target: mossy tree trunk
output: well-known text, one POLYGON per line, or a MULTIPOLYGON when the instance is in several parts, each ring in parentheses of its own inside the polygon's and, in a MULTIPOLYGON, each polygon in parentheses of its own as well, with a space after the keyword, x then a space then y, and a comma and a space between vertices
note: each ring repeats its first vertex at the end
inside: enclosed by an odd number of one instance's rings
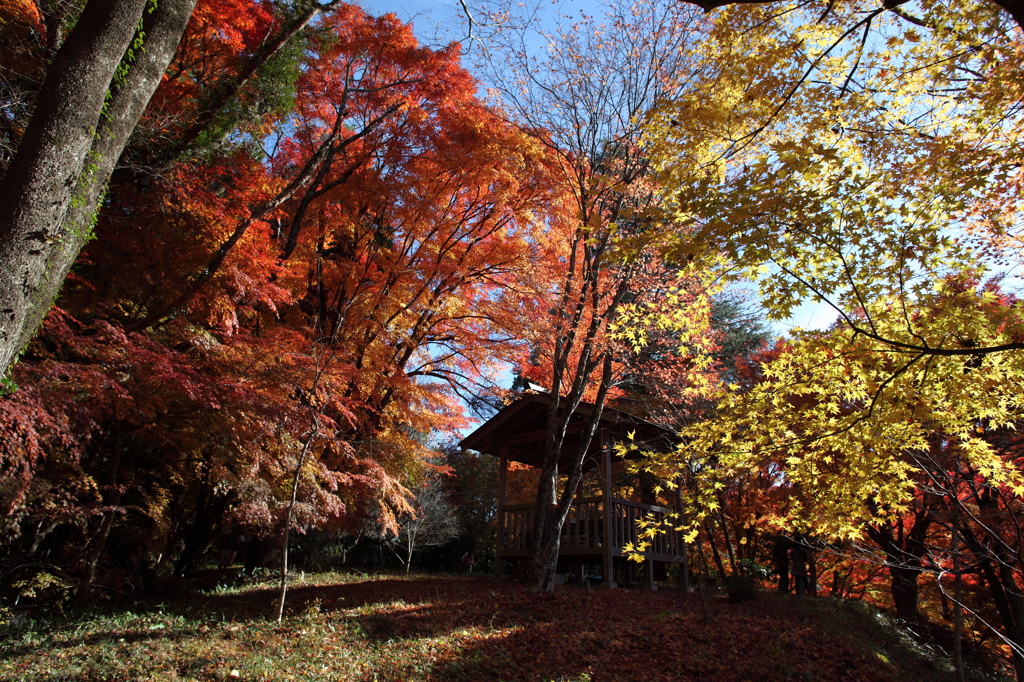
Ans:
POLYGON ((197 0, 90 0, 51 63, 23 138, 5 174, 0 199, 0 371, 5 374, 41 322, 60 289, 68 270, 91 234, 94 219, 112 171, 177 48, 197 0))

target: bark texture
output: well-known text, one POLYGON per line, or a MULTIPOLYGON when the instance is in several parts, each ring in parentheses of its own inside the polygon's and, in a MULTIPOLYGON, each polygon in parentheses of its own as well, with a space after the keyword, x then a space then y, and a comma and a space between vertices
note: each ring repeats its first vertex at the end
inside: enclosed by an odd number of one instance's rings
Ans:
POLYGON ((891 592, 898 617, 908 621, 917 621, 921 618, 918 607, 919 593, 918 579, 923 570, 923 558, 928 550, 925 541, 932 522, 930 510, 919 510, 914 513, 913 523, 908 530, 902 523, 894 525, 886 525, 868 529, 868 535, 886 554, 888 567, 891 578, 891 592))
MULTIPOLYGON (((567 518, 583 472, 583 461, 598 428, 612 378, 611 354, 604 353, 599 363, 603 365, 598 394, 579 440, 573 460, 567 470, 562 472, 568 477, 559 491, 559 461, 569 422, 582 400, 584 382, 580 380, 574 382, 572 394, 563 401, 554 396, 548 409, 548 431, 539 482, 531 545, 527 561, 530 589, 536 593, 554 592, 555 580, 562 528, 567 518), (564 405, 564 413, 559 414, 559 407, 564 405)), ((588 347, 580 362, 585 362, 592 351, 588 347)), ((590 377, 589 369, 582 376, 590 377)))
POLYGON ((46 315, 78 253, 90 237, 96 212, 114 167, 177 48, 197 0, 162 0, 147 10, 148 0, 90 0, 50 66, 24 137, 4 177, 0 201, 0 329, 0 371, 5 373, 46 315), (144 36, 138 47, 132 45, 142 20, 144 36), (121 62, 130 63, 127 73, 114 79, 121 62))

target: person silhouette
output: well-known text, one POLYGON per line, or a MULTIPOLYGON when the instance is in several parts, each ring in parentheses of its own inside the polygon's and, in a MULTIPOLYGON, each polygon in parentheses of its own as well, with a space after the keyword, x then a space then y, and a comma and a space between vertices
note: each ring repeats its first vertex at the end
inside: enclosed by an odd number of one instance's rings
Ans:
POLYGON ((788 540, 782 537, 778 537, 775 541, 772 554, 772 558, 774 571, 778 576, 778 591, 785 593, 790 592, 790 566, 788 550, 788 540))
POLYGON ((794 579, 796 594, 805 594, 809 592, 809 581, 807 565, 807 554, 803 547, 797 546, 790 550, 790 573, 794 579))

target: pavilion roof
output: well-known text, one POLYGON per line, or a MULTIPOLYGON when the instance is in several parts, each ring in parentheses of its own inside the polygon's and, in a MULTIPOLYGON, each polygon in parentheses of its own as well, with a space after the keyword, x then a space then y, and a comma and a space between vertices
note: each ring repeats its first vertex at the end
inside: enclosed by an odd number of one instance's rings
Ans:
MULTIPOLYGON (((540 467, 547 430, 547 413, 552 397, 548 394, 526 393, 502 408, 496 415, 483 424, 461 441, 460 447, 500 457, 502 446, 506 447, 509 460, 540 467)), ((590 443, 583 468, 590 469, 600 461, 601 430, 621 442, 633 435, 633 441, 644 448, 664 451, 673 447, 678 440, 675 433, 620 410, 605 407, 602 411, 598 432, 590 443)), ((594 408, 593 404, 581 403, 570 420, 562 450, 562 460, 567 465, 577 449, 582 431, 594 408)), ((634 451, 633 457, 640 457, 634 451)))

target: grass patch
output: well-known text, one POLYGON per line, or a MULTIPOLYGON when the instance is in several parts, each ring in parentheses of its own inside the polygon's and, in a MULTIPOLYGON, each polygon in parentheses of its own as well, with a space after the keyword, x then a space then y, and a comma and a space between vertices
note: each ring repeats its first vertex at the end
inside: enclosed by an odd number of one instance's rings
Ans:
POLYGON ((763 593, 755 602, 732 604, 723 596, 711 598, 710 618, 704 622, 700 596, 677 593, 566 588, 552 595, 530 595, 520 586, 480 577, 375 576, 355 578, 341 573, 299 577, 291 591, 287 616, 281 626, 272 620, 276 592, 270 583, 217 588, 179 600, 74 618, 22 619, 0 628, 0 680, 48 681, 235 680, 505 682, 532 681, 807 680, 901 681, 907 679, 952 680, 952 673, 933 650, 903 641, 899 629, 862 605, 763 593))

